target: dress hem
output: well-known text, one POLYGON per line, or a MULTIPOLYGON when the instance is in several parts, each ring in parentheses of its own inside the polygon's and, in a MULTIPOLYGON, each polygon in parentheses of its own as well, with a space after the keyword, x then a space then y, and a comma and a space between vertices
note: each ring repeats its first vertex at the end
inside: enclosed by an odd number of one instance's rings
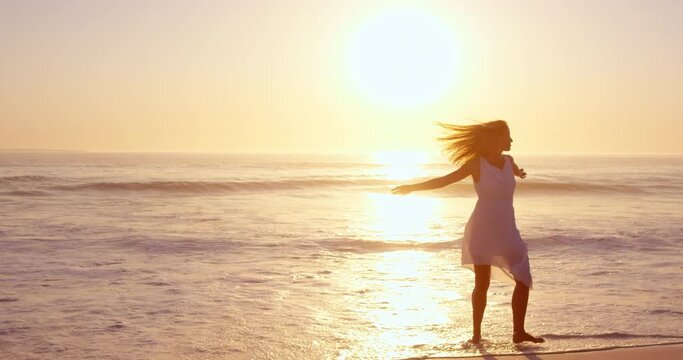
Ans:
POLYGON ((486 265, 491 266, 491 272, 490 279, 492 279, 510 284, 515 285, 517 281, 524 283, 531 291, 533 288, 533 281, 529 273, 528 279, 522 279, 520 275, 520 277, 515 277, 511 271, 506 268, 499 265, 488 263, 463 263, 462 266, 469 269, 474 272, 474 265, 486 265))

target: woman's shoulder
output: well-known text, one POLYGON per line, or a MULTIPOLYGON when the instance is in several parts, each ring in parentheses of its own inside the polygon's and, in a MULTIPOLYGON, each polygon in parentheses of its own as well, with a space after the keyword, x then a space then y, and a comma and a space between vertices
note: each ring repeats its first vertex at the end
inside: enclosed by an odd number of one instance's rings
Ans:
POLYGON ((478 167, 482 158, 480 155, 476 155, 471 157, 463 164, 466 166, 471 168, 475 168, 478 167))
POLYGON ((478 183, 479 174, 480 170, 481 158, 480 154, 475 156, 471 157, 464 165, 472 176, 474 181, 478 183))

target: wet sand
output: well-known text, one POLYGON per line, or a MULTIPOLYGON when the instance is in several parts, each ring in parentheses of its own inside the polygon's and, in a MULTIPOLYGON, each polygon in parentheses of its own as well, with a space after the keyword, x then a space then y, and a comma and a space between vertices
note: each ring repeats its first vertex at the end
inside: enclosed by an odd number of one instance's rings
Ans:
POLYGON ((430 357, 427 359, 479 359, 494 360, 498 359, 511 360, 613 360, 640 360, 645 359, 674 360, 683 359, 683 343, 675 343, 677 344, 655 345, 651 345, 621 348, 607 348, 598 350, 576 351, 548 353, 530 354, 482 354, 478 356, 456 357, 430 357))

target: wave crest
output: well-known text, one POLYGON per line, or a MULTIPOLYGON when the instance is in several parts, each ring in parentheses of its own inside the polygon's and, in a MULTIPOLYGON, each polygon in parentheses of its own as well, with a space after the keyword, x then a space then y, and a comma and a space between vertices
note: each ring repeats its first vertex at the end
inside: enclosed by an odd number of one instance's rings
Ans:
POLYGON ((161 181, 139 182, 106 182, 88 183, 73 185, 55 187, 56 189, 65 190, 89 190, 112 191, 156 191, 165 192, 198 193, 234 192, 241 191, 270 191, 294 189, 301 189, 311 187, 346 186, 363 185, 373 185, 386 184, 387 180, 366 180, 360 181, 340 179, 316 179, 312 180, 304 179, 290 179, 292 180, 270 181, 161 181))
POLYGON ((333 238, 314 242, 302 243, 297 247, 311 247, 327 249, 338 252, 368 253, 375 252, 406 250, 416 250, 437 251, 454 249, 459 240, 427 242, 421 241, 392 241, 374 240, 360 239, 338 238, 333 238))
POLYGON ((37 175, 18 175, 16 176, 6 176, 0 177, 0 184, 14 183, 23 182, 38 182, 54 180, 57 178, 52 177, 37 175))
MULTIPOLYGON (((70 185, 56 186, 52 189, 63 190, 133 191, 152 191, 178 193, 207 193, 275 191, 328 187, 373 187, 372 190, 389 192, 392 187, 399 185, 396 180, 392 180, 377 178, 315 178, 313 179, 295 179, 248 181, 142 181, 134 182, 130 181, 114 182, 92 182, 70 185)), ((517 188, 520 193, 561 193, 600 192, 643 193, 644 189, 635 186, 569 182, 560 183, 546 182, 518 182, 517 188)), ((439 189, 443 193, 450 193, 458 196, 475 195, 472 183, 467 182, 461 182, 439 189)), ((38 177, 42 181, 45 177, 38 177)))

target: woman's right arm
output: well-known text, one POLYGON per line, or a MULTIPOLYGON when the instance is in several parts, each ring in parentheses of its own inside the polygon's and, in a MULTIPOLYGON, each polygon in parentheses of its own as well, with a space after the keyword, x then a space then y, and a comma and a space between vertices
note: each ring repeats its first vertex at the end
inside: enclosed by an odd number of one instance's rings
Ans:
POLYGON ((430 190, 440 188, 459 181, 465 178, 471 174, 472 160, 462 166, 458 169, 444 176, 428 180, 420 183, 398 186, 392 189, 392 193, 402 195, 415 191, 430 190))

